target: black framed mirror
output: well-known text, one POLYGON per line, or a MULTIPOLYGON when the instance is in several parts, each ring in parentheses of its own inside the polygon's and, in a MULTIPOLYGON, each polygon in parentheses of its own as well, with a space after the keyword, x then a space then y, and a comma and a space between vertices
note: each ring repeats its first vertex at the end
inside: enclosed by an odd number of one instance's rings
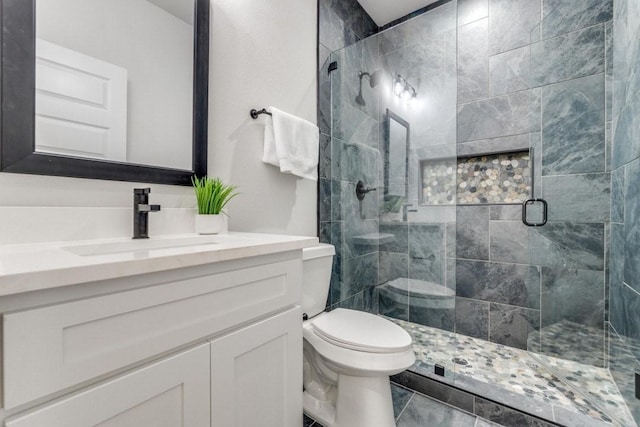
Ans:
POLYGON ((408 180, 410 137, 410 125, 411 124, 387 108, 384 123, 384 192, 385 196, 397 196, 405 199, 408 195, 408 180))
POLYGON ((208 89, 209 37, 209 0, 194 0, 193 39, 193 71, 191 169, 184 169, 98 159, 91 159, 36 151, 36 36, 35 19, 36 7, 35 0, 0 0, 0 20, 2 24, 1 80, 0 157, 0 171, 5 172, 125 181, 179 185, 191 185, 191 178, 194 174, 200 176, 207 174, 208 89))

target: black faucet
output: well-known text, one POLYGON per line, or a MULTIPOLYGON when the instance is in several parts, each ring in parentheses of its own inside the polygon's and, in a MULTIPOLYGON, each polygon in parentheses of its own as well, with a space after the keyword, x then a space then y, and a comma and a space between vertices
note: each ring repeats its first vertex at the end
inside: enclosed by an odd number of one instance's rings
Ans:
POLYGON ((161 210, 161 205, 149 205, 149 198, 150 188, 135 188, 133 196, 133 211, 134 215, 133 220, 133 239, 143 239, 148 238, 148 213, 161 210))

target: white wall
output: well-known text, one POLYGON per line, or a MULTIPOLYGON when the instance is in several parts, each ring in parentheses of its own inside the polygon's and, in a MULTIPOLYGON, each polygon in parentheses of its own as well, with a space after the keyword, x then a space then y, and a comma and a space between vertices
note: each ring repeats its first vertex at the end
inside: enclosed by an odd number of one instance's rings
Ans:
POLYGON ((230 205, 230 229, 306 235, 316 235, 316 182, 282 174, 275 167, 261 163, 264 117, 254 120, 249 117, 249 109, 273 106, 316 123, 316 0, 212 0, 212 56, 210 103, 210 140, 209 171, 239 186, 242 193, 230 205))
MULTIPOLYGON (((274 167, 260 163, 262 148, 262 120, 253 121, 248 116, 249 109, 271 104, 315 122, 316 102, 315 61, 316 43, 316 0, 212 0, 212 42, 210 98, 209 174, 220 176, 239 186, 243 194, 232 201, 230 226, 231 230, 316 235, 316 183, 281 174, 274 167)), ((0 173, 0 244, 8 243, 105 237, 125 237, 131 235, 132 189, 145 184, 31 175, 0 173)), ((152 184, 151 202, 162 204, 162 212, 150 214, 150 235, 193 231, 192 218, 195 202, 191 188, 152 184)))

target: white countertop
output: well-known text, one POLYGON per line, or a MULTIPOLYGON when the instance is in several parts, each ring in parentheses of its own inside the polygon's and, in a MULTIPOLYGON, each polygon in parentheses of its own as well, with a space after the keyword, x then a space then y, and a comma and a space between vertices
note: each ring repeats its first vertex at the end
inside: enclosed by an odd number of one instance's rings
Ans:
POLYGON ((199 236, 195 234, 152 237, 148 240, 114 239, 106 239, 87 241, 39 243, 15 245, 0 245, 0 296, 15 294, 101 280, 116 278, 207 264, 300 249, 317 245, 319 238, 313 237, 230 232, 223 234, 207 236, 199 236), (116 248, 120 245, 127 246, 131 241, 133 246, 141 246, 131 250, 119 250, 113 253, 80 255, 77 253, 89 253, 93 247, 111 247, 116 248), (206 243, 171 246, 172 241, 197 241, 201 238, 206 243), (171 247, 156 247, 166 245, 171 247))

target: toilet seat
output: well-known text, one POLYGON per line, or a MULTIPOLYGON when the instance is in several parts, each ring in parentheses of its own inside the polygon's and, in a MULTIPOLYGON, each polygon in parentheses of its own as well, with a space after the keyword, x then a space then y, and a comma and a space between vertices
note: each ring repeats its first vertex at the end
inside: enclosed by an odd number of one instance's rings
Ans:
POLYGON ((328 342, 337 346, 348 349, 373 353, 398 353, 411 348, 412 340, 408 333, 399 326, 387 320, 369 313, 339 308, 310 320, 315 333, 328 342))
POLYGON ((344 309, 338 309, 331 312, 324 312, 313 318, 303 322, 303 336, 305 340, 305 345, 311 345, 314 350, 323 357, 331 368, 342 374, 364 376, 391 375, 404 371, 415 362, 415 356, 411 344, 411 337, 402 328, 383 318, 367 313, 344 309), (362 335, 367 338, 358 339, 347 333, 342 334, 340 324, 347 330, 348 326, 337 319, 360 317, 360 321, 367 322, 366 331, 362 335), (380 325, 392 338, 389 345, 384 345, 381 340, 373 342, 376 332, 376 328, 380 325), (326 316, 330 320, 321 320, 326 316))

